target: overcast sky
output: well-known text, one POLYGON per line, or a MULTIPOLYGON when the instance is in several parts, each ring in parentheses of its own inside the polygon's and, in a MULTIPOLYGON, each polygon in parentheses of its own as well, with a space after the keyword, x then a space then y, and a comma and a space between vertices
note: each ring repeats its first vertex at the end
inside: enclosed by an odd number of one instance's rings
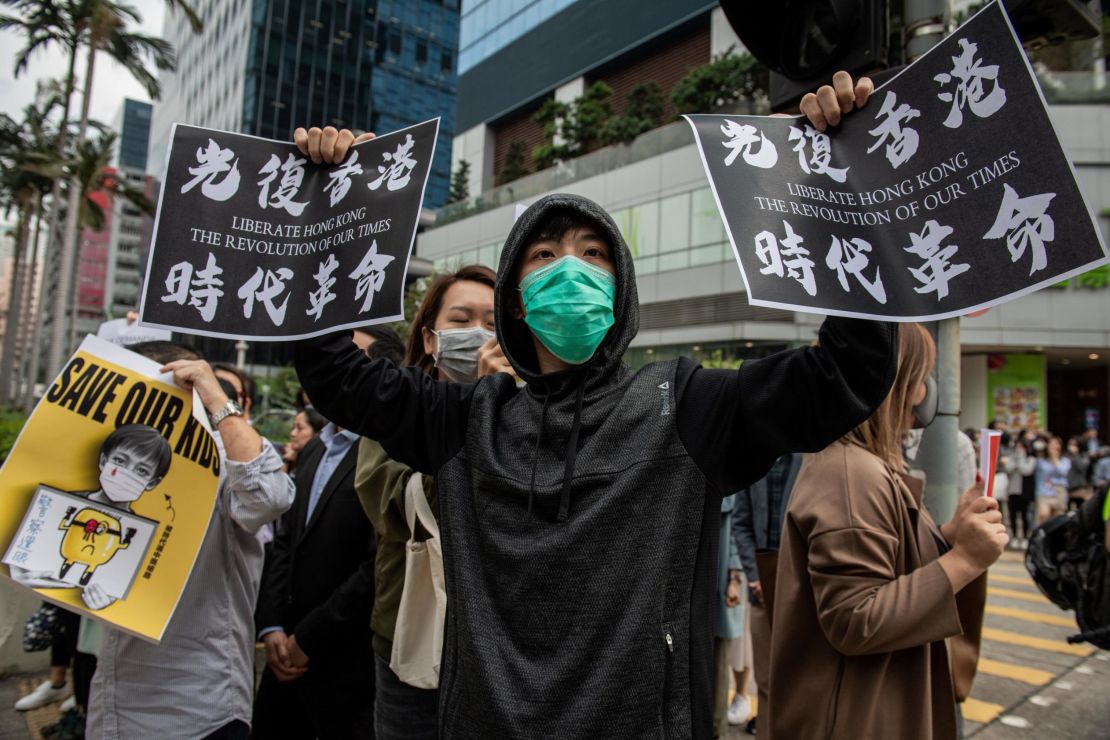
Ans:
MULTIPOLYGON (((64 52, 56 46, 33 57, 29 67, 17 80, 13 75, 15 53, 24 46, 24 38, 16 32, 0 31, 0 110, 18 120, 24 107, 33 100, 37 81, 51 78, 62 79, 66 73, 67 59, 64 52)), ((92 118, 109 125, 113 123, 125 97, 146 101, 150 98, 125 69, 111 61, 107 55, 100 53, 97 58, 94 71, 93 90, 90 112, 92 118)), ((142 15, 142 25, 138 30, 147 35, 161 36, 164 8, 164 3, 159 0, 145 0, 134 5, 142 15)), ((77 67, 79 88, 70 104, 73 117, 79 115, 80 95, 80 78, 84 70, 85 58, 82 54, 77 67)))

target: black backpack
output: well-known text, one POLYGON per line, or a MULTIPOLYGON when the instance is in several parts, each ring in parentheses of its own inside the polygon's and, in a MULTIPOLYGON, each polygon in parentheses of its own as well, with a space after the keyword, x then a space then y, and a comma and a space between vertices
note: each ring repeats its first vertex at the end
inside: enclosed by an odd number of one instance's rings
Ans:
POLYGON ((1101 515, 1107 492, 1093 496, 1079 509, 1050 519, 1033 532, 1025 557, 1026 569, 1044 595, 1060 608, 1074 610, 1081 634, 1068 638, 1068 642, 1089 642, 1103 649, 1110 649, 1110 558, 1105 545, 1105 525, 1101 515))

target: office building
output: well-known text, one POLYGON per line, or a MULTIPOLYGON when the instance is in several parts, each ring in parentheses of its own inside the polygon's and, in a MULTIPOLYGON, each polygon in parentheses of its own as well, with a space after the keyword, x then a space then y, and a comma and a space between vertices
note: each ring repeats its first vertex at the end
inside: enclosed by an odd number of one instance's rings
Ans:
POLYGON ((429 207, 442 205, 447 199, 450 175, 450 143, 453 135, 459 0, 355 0, 308 3, 291 0, 201 0, 193 5, 205 22, 204 32, 196 34, 172 10, 167 12, 164 37, 174 45, 179 59, 177 70, 162 77, 163 95, 154 112, 150 166, 155 175, 161 172, 172 124, 178 122, 246 133, 269 138, 290 139, 296 126, 317 124, 385 133, 441 115, 439 143, 424 202, 429 207))

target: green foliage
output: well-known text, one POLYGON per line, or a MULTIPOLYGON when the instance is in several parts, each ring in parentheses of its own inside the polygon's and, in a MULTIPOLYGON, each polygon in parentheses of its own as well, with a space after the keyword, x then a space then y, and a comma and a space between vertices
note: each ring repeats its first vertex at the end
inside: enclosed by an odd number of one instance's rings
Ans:
MULTIPOLYGON (((546 142, 535 147, 532 153, 533 162, 537 169, 544 169, 558 162, 575 158, 607 145, 631 142, 638 136, 661 125, 665 102, 661 88, 652 81, 640 83, 629 92, 623 115, 614 115, 609 101, 613 90, 600 80, 589 87, 582 96, 569 103, 548 99, 532 119, 544 126, 546 142)), ((503 170, 502 182, 507 182, 516 177, 506 177, 503 170)), ((521 176, 514 171, 508 174, 521 176)))
POLYGON ((254 377, 256 387, 269 386, 269 401, 271 407, 282 407, 291 408, 295 407, 296 395, 301 386, 299 380, 293 367, 282 367, 275 374, 268 377, 254 377))
POLYGON ((0 465, 4 462, 15 442, 27 418, 21 411, 4 409, 0 411, 0 465))
POLYGON ((463 201, 469 198, 469 181, 470 165, 468 161, 464 160, 460 160, 457 167, 452 176, 447 202, 448 204, 463 201))
POLYGON ((655 82, 649 81, 637 85, 629 93, 624 114, 607 119, 601 138, 604 144, 630 143, 638 136, 659 126, 661 122, 665 103, 662 90, 655 82))
POLYGON ((404 310, 405 320, 395 322, 389 325, 398 333, 403 342, 407 342, 411 328, 411 322, 414 318, 417 310, 424 297, 429 286, 436 276, 434 272, 432 274, 415 280, 406 288, 404 303, 404 310))
POLYGON ((701 367, 712 369, 729 369, 734 370, 739 368, 743 362, 741 358, 726 357, 722 349, 714 349, 703 356, 700 360, 701 367))
POLYGON ((583 95, 568 103, 548 98, 532 119, 543 125, 545 136, 549 141, 534 148, 532 156, 536 169, 544 169, 559 161, 571 159, 594 150, 602 143, 601 135, 606 124, 613 112, 608 100, 612 93, 611 87, 599 80, 589 87, 583 95), (561 143, 554 143, 557 137, 561 143))
POLYGON ((498 185, 502 185, 520 178, 529 173, 524 163, 525 146, 523 141, 515 140, 510 143, 506 152, 506 157, 504 166, 498 176, 498 185))
POLYGON ((671 94, 671 100, 679 114, 694 113, 711 113, 742 100, 752 100, 765 97, 769 88, 769 70, 748 53, 730 54, 719 57, 707 64, 690 71, 676 85, 671 94))

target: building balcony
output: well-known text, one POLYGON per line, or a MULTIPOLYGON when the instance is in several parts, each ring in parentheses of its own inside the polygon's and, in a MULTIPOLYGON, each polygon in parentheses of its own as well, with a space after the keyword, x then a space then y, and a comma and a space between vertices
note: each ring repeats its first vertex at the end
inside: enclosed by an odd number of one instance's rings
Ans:
POLYGON ((1069 105, 1082 104, 1089 105, 1110 104, 1110 75, 1105 71, 1072 71, 1060 72, 1044 70, 1037 73, 1038 80, 1046 100, 1051 104, 1069 105))

